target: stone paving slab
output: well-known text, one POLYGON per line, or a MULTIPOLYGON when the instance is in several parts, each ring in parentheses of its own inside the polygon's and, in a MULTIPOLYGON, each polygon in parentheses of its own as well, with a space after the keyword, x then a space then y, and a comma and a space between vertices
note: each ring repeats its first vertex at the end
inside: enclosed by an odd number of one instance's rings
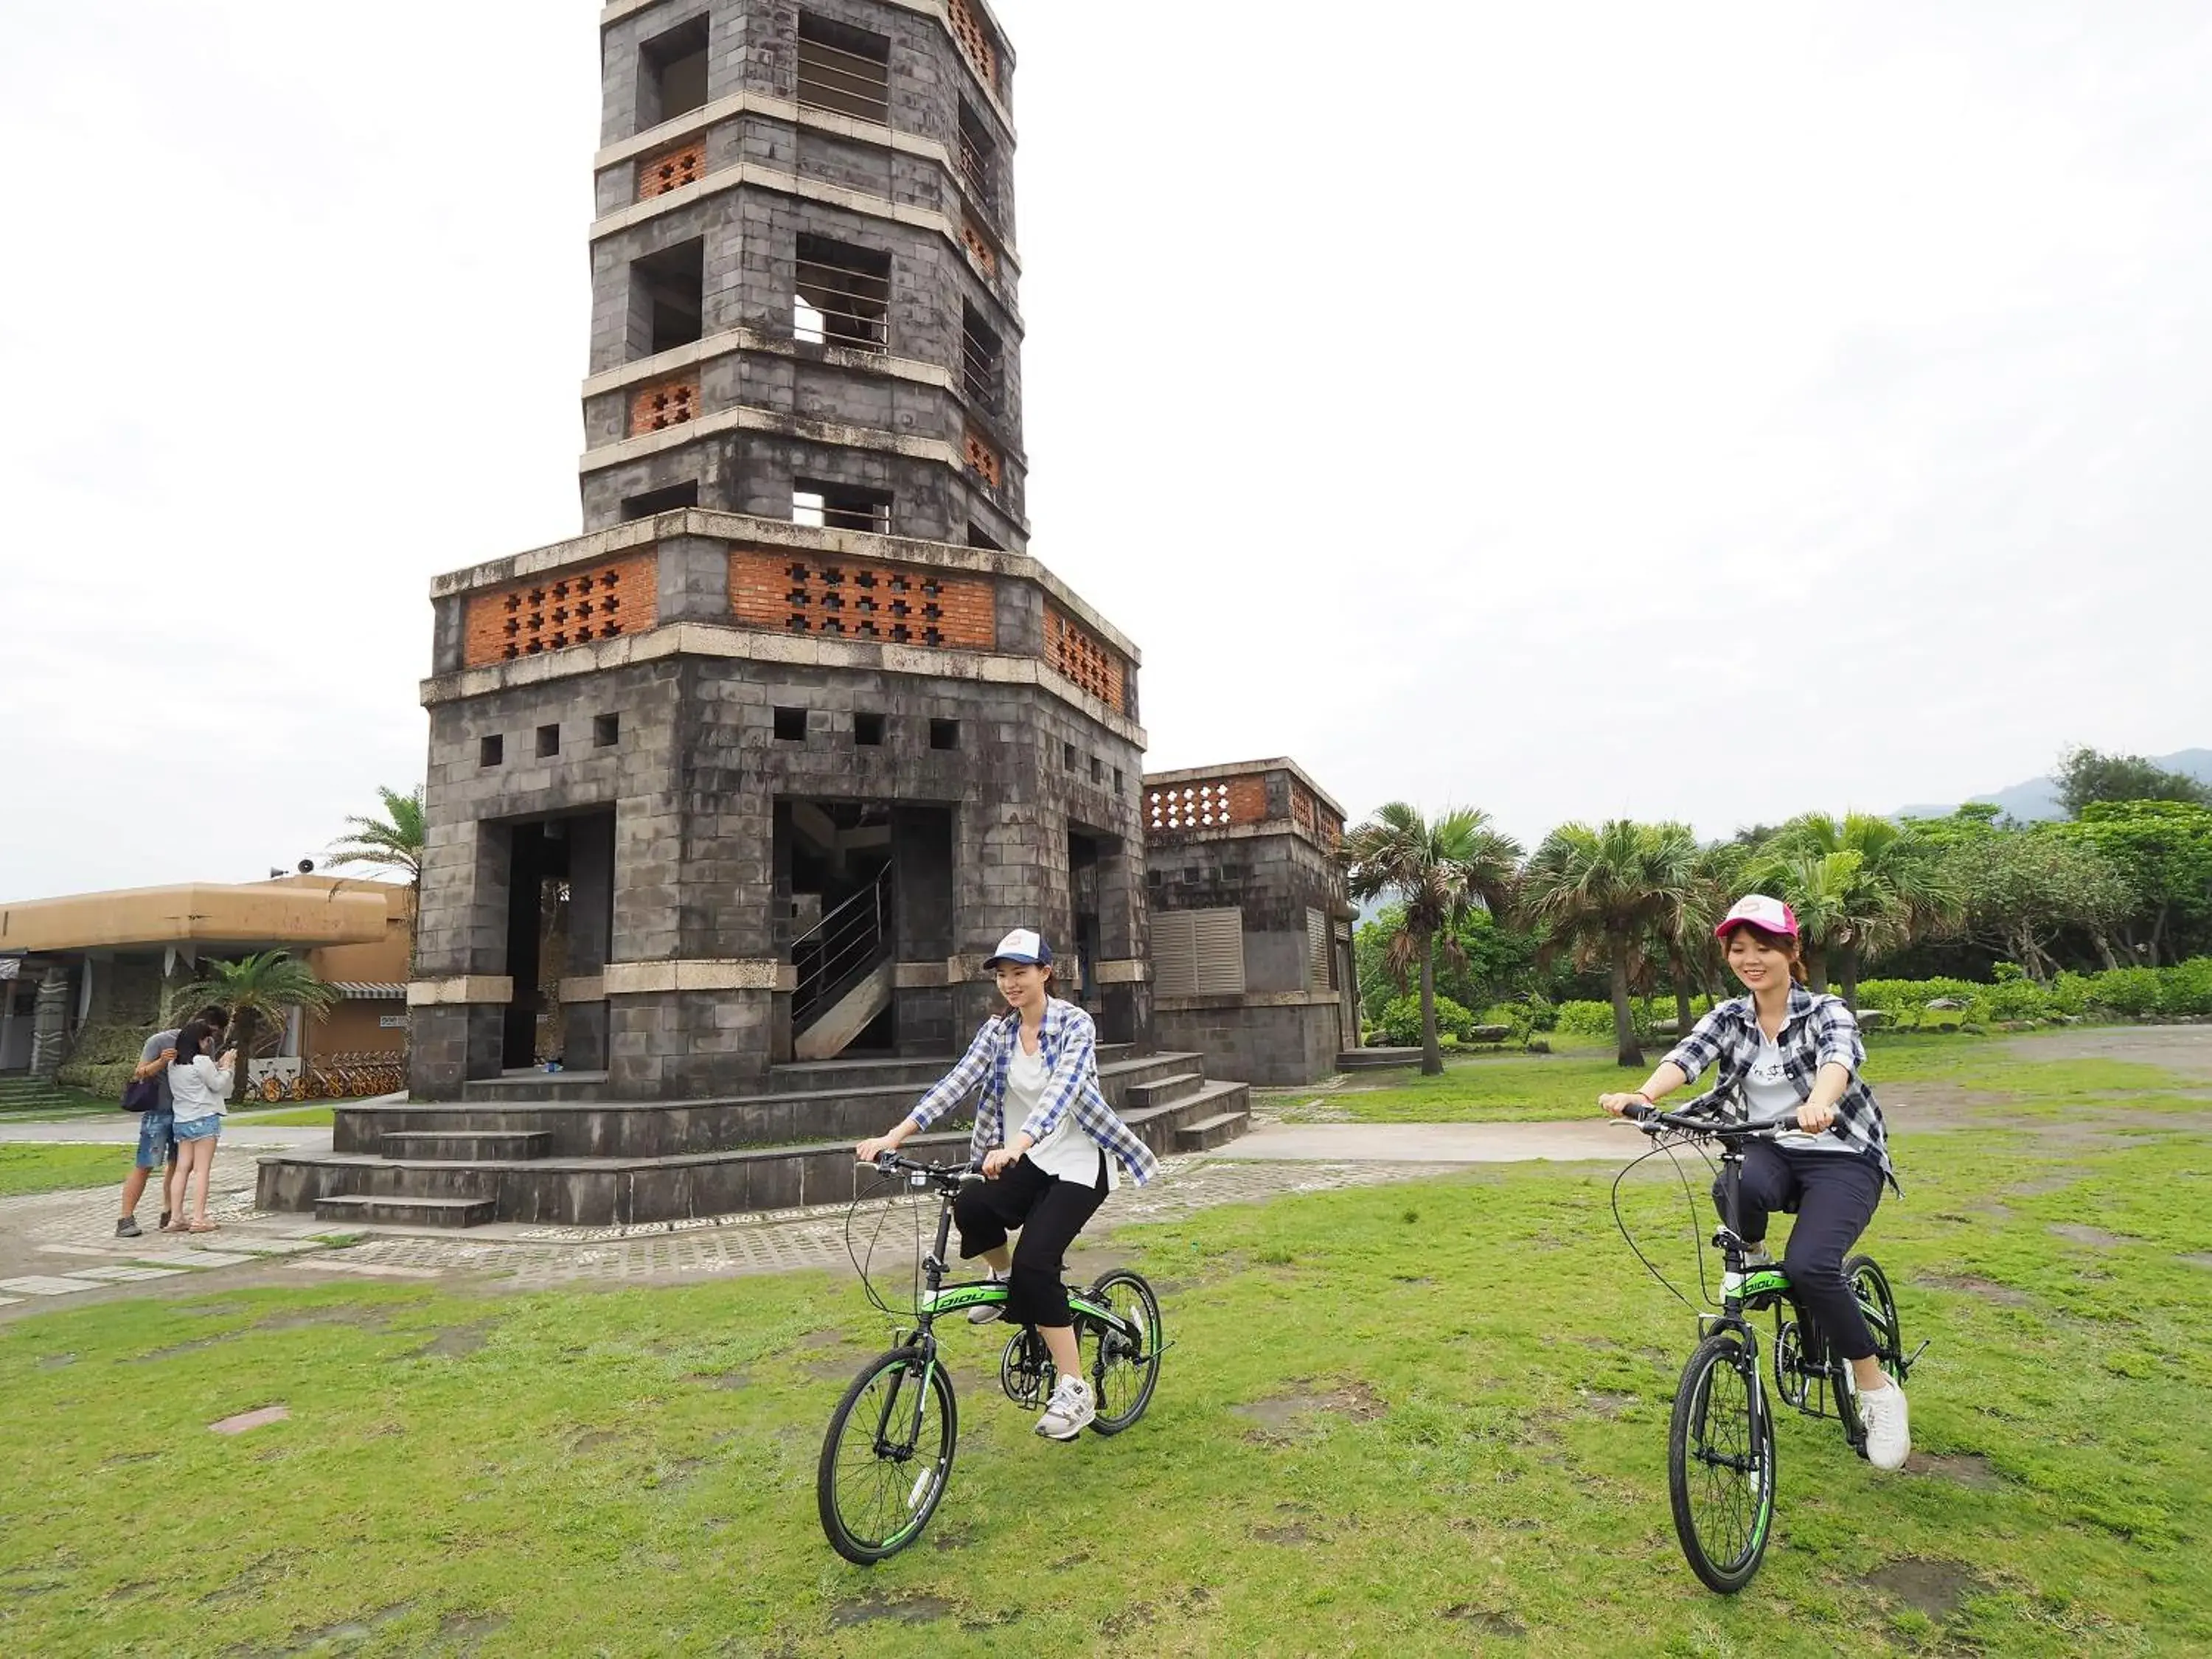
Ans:
POLYGON ((67 1278, 119 1282, 133 1282, 187 1276, 186 1270, 179 1268, 126 1265, 75 1270, 67 1278))
POLYGON ((0 1296, 0 1306, 12 1305, 23 1299, 16 1297, 0 1296))
POLYGON ((387 1264, 375 1261, 357 1261, 332 1257, 316 1257, 290 1261, 284 1265, 295 1269, 339 1273, 365 1276, 398 1279, 436 1279, 443 1276, 443 1269, 387 1264))
POLYGON ((52 1297, 88 1291, 98 1287, 95 1284, 79 1279, 33 1275, 0 1280, 0 1290, 18 1292, 24 1296, 52 1297))

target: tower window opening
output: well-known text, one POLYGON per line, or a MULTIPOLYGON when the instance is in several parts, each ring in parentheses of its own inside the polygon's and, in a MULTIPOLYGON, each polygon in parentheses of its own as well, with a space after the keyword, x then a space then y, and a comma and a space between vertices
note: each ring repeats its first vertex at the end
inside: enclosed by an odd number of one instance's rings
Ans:
POLYGON ((957 750, 960 745, 960 722, 956 719, 933 719, 930 722, 930 748, 938 750, 957 750))
POLYGON ((972 195, 995 217, 1000 208, 998 187, 999 145, 988 127, 964 99, 959 106, 957 160, 961 178, 972 195))
POLYGON ((890 124, 889 70, 890 45, 888 39, 802 11, 799 17, 797 101, 803 106, 823 109, 881 125, 890 124))
POLYGON ((632 522, 653 517, 662 513, 695 507, 699 505, 700 487, 696 479, 686 483, 624 498, 621 505, 622 521, 632 522))
POLYGON ((703 333, 704 240, 695 240, 633 262, 630 333, 632 359, 651 356, 697 342, 703 333))
POLYGON ((806 740, 808 722, 807 711, 802 708, 777 707, 774 710, 774 733, 776 742, 803 743, 806 740))
POLYGON ((794 288, 793 336, 800 343, 832 345, 870 352, 887 351, 890 273, 890 255, 805 234, 798 239, 794 288))
POLYGON ((994 538, 971 520, 967 526, 967 541, 969 545, 992 550, 1005 550, 1003 543, 994 538))
POLYGON ((503 737, 497 735, 482 737, 479 744, 479 764, 481 768, 492 768, 500 766, 503 761, 503 737))
POLYGON ((638 128, 642 131, 705 106, 708 94, 708 18, 702 15, 645 43, 641 48, 638 82, 638 128))
POLYGON ((893 498, 886 493, 808 480, 794 480, 793 499, 793 522, 808 527, 856 530, 878 534, 890 534, 893 498))
POLYGON ((883 746, 885 737, 886 717, 879 713, 856 713, 854 717, 854 740, 856 746, 883 746))
POLYGON ((1003 341, 973 307, 963 303, 963 386, 969 401, 994 414, 1003 410, 1005 373, 1003 341))
POLYGON ((540 758, 557 757, 561 750, 561 727, 556 724, 540 726, 536 731, 536 754, 540 758))

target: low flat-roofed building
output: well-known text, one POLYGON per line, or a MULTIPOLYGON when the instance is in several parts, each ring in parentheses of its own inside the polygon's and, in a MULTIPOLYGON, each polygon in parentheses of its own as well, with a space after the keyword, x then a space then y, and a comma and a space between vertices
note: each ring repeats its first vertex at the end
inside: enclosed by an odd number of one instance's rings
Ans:
POLYGON ((339 987, 341 1000, 322 1020, 294 1021, 274 1059, 290 1062, 281 1072, 337 1054, 398 1055, 406 1048, 405 992, 412 939, 413 892, 404 884, 300 874, 244 885, 199 883, 69 896, 0 905, 0 1073, 52 1078, 82 1034, 97 1025, 156 1028, 171 993, 196 976, 199 962, 281 949, 303 959, 319 976, 339 987))
POLYGON ((1344 810, 1292 760, 1279 758, 1146 775, 1144 793, 1156 1040, 1166 1048, 1200 1051, 1225 1074, 1266 1085, 1309 1084, 1334 1072, 1338 1054, 1358 1044, 1358 1025, 1349 905, 1340 857, 1344 810))

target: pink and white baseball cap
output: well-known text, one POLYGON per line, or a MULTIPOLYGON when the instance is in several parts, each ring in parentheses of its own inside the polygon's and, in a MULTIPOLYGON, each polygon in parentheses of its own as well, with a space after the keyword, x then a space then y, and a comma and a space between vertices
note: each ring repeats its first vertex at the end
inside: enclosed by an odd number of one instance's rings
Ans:
POLYGON ((1740 899, 1714 930, 1716 938, 1723 939, 1738 926, 1752 925, 1769 933, 1795 939, 1800 932, 1793 908, 1785 902, 1769 896, 1753 894, 1740 899))

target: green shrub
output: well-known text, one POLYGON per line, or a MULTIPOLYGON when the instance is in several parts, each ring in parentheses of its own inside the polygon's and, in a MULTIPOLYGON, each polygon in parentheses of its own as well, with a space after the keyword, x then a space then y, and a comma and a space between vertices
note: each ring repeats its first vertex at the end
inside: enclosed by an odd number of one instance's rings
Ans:
POLYGON ((2160 980, 2159 1012, 2171 1016, 2212 1014, 2212 958, 2198 957, 2158 970, 2160 980))
POLYGON ((1565 1036, 1590 1038, 1610 1037, 1614 1034, 1613 1009, 1608 1002, 1575 999, 1557 1005, 1554 1029, 1565 1036))
MULTIPOLYGON (((1383 1042, 1389 1046, 1408 1047, 1419 1045, 1423 1041, 1419 994, 1408 994, 1391 1000, 1382 1010, 1379 1030, 1383 1042)), ((1448 997, 1438 995, 1434 999, 1439 1040, 1447 1036, 1463 1042, 1478 1022, 1468 1010, 1448 997)))
POLYGON ((2110 1012, 2130 1018, 2141 1018, 2157 1011, 2160 1000, 2160 971, 2145 966, 2108 970, 2094 976, 2091 995, 2094 1004, 2110 1012))
POLYGON ((2048 991, 2048 1000, 2051 1012, 2057 1015, 2078 1018, 2087 1013, 2093 1001, 2094 982, 2092 977, 2068 970, 2057 975, 2048 991))
POLYGON ((55 1077, 59 1085, 100 1097, 118 1100, 137 1063, 149 1032, 137 1025, 98 1024, 83 1027, 55 1077))
POLYGON ((2022 976, 2005 979, 1982 990, 1977 1012, 1981 1018, 2000 1022, 2037 1020, 2049 1018, 2051 1012, 2049 998, 2044 988, 2031 979, 2022 976))

